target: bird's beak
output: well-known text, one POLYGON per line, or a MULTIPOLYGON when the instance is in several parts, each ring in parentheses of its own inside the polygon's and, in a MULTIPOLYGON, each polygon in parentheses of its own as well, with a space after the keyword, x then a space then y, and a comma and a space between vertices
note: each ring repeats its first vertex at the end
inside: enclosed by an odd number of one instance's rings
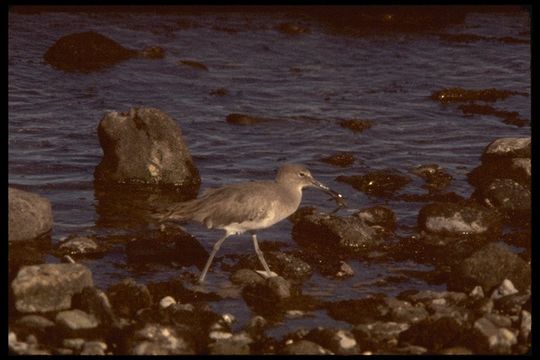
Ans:
POLYGON ((318 181, 313 178, 311 178, 312 185, 317 188, 331 195, 336 201, 336 202, 345 204, 343 196, 337 192, 331 189, 327 186, 318 181))

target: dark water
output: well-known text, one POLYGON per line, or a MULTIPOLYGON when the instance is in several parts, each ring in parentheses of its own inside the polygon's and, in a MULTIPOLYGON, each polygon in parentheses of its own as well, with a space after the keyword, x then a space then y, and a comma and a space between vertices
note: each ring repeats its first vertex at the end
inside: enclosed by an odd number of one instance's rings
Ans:
MULTIPOLYGON (((495 88, 530 93, 530 44, 483 40, 466 43, 443 41, 434 33, 391 33, 352 37, 325 32, 317 22, 308 23, 311 32, 294 37, 275 30, 275 25, 292 19, 284 15, 230 13, 193 15, 137 13, 71 13, 49 12, 33 14, 15 13, 9 14, 9 185, 39 193, 51 200, 54 216, 53 243, 71 234, 86 235, 122 234, 124 230, 97 226, 96 197, 93 186, 93 172, 102 155, 96 131, 98 122, 108 110, 125 111, 134 106, 149 106, 161 109, 176 119, 201 174, 202 189, 236 181, 273 178, 276 167, 285 162, 306 163, 316 178, 344 194, 353 209, 385 204, 396 213, 399 235, 414 235, 417 213, 424 203, 406 202, 368 196, 334 180, 337 176, 363 174, 376 169, 395 169, 406 173, 419 164, 437 163, 455 178, 448 189, 467 198, 473 191, 465 175, 477 165, 485 145, 499 137, 530 136, 530 127, 511 126, 492 116, 464 117, 455 105, 442 105, 428 98, 433 91, 449 87, 472 89, 495 88), (42 55, 58 38, 71 32, 95 30, 130 48, 139 49, 157 44, 167 51, 164 60, 131 59, 104 71, 87 74, 65 73, 43 63, 42 55), (233 111, 277 119, 252 126, 237 126, 226 123, 224 118, 233 111), (352 167, 343 169, 318 161, 341 150, 354 153, 356 160, 352 167), (354 118, 371 119, 374 126, 360 134, 340 127, 335 121, 354 118), (176 63, 180 60, 196 60, 208 65, 209 71, 199 71, 176 63), (219 97, 208 94, 221 86, 228 90, 228 95, 219 97)), ((379 264, 350 261, 356 275, 344 281, 329 280, 315 273, 304 285, 304 292, 329 300, 354 298, 378 292, 394 295, 406 289, 444 289, 445 285, 432 285, 400 274, 407 270, 430 271, 429 267, 411 262, 379 264)), ((448 33, 528 39, 529 21, 527 12, 469 12, 462 22, 443 30, 448 33)), ((163 265, 137 272, 128 265, 122 245, 116 247, 102 259, 81 261, 93 270, 95 284, 103 289, 128 275, 143 283, 172 277, 184 270, 198 271, 194 266, 188 269, 163 265)), ((212 305, 221 312, 231 312, 239 318, 239 327, 251 313, 228 280, 228 272, 219 272, 216 265, 208 275, 208 287, 229 297, 212 305)), ((493 105, 499 109, 519 112, 520 116, 530 120, 530 96, 512 96, 493 105)), ((293 327, 336 324, 320 311, 310 317, 293 320, 272 330, 277 334, 293 327)), ((229 238, 218 256, 253 253, 248 236, 229 238)), ((290 234, 292 223, 285 221, 259 234, 259 239, 281 240, 295 247, 290 234)), ((306 190, 303 203, 331 211, 334 207, 321 192, 306 190)), ((193 225, 186 228, 196 236, 208 251, 219 234, 193 225)), ((407 194, 423 194, 422 180, 412 175, 413 179, 401 192, 407 194)), ((52 256, 46 261, 60 261, 52 256)))

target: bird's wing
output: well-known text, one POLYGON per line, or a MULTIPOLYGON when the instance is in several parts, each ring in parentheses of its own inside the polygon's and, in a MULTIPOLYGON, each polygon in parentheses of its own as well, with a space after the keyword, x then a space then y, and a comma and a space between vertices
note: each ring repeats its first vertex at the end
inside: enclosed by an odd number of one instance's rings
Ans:
POLYGON ((211 190, 206 193, 199 199, 200 203, 197 210, 194 215, 193 219, 202 223, 211 228, 222 227, 232 223, 241 223, 247 221, 258 221, 264 219, 273 204, 274 199, 264 196, 264 190, 267 190, 267 184, 262 184, 253 182, 245 184, 234 184, 211 190))

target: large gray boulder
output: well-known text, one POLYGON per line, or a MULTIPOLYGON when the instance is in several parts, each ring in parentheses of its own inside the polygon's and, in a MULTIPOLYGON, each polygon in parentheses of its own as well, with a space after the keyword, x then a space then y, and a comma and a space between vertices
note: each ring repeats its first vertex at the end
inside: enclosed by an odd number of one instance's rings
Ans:
POLYGON ((197 192, 201 182, 199 173, 193 162, 192 158, 183 139, 181 130, 170 116, 155 108, 132 108, 128 113, 120 113, 115 111, 107 113, 98 125, 98 135, 104 154, 102 160, 95 169, 94 176, 97 181, 104 182, 163 185, 173 185, 197 192))
POLYGON ((71 306, 72 295, 80 293, 85 286, 93 286, 93 280, 91 272, 88 268, 80 264, 43 264, 41 265, 26 266, 21 268, 17 276, 11 284, 16 308, 19 312, 28 313, 40 312, 43 313, 54 311, 69 309, 71 306))
POLYGON ((52 209, 49 200, 36 194, 9 187, 8 190, 8 216, 9 220, 8 227, 8 240, 13 241, 30 240, 45 234, 51 230, 53 223, 52 209))

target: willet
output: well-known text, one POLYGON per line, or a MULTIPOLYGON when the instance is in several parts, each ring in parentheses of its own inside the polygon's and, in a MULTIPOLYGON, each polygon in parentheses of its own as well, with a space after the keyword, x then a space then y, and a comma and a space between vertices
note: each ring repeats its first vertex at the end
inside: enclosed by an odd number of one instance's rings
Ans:
POLYGON ((253 245, 258 258, 269 278, 271 275, 271 271, 258 244, 256 231, 267 228, 279 222, 294 213, 300 205, 303 187, 314 187, 331 194, 340 205, 344 206, 342 196, 313 178, 310 172, 304 166, 295 164, 286 164, 279 168, 275 181, 255 181, 232 184, 206 191, 199 198, 170 206, 165 214, 155 216, 162 222, 170 220, 175 221, 195 221, 203 224, 210 229, 221 229, 226 232, 214 245, 212 250, 199 278, 199 283, 203 283, 214 257, 226 238, 232 235, 237 235, 247 232, 251 233, 253 245))

